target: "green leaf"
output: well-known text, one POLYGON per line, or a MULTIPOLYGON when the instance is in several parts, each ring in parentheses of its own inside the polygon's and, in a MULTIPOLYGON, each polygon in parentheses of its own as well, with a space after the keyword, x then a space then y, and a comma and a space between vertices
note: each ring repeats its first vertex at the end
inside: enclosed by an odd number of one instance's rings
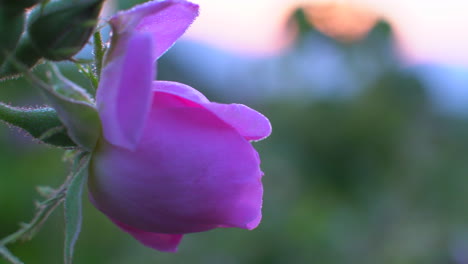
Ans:
POLYGON ((64 127, 59 118, 56 111, 51 107, 33 109, 13 107, 2 103, 0 103, 0 119, 6 123, 22 129, 28 133, 33 137, 40 140, 42 142, 55 146, 69 148, 76 147, 76 145, 70 138, 65 131, 64 127))
POLYGON ((65 235, 64 256, 65 264, 71 264, 73 256, 74 251, 74 247, 79 236, 81 230, 82 218, 82 196, 83 188, 87 180, 88 168, 90 158, 89 154, 82 159, 82 162, 78 168, 76 174, 74 175, 72 180, 67 191, 64 205, 65 213, 65 223, 66 221, 65 235))

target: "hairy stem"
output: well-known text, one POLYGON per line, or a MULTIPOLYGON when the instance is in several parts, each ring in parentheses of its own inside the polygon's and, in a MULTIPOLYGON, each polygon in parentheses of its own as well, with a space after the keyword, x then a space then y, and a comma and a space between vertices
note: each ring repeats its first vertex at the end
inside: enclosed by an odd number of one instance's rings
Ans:
POLYGON ((6 248, 2 246, 0 246, 0 255, 2 256, 11 263, 16 264, 23 264, 23 262, 21 261, 16 257, 6 248))
POLYGON ((57 206, 61 204, 64 200, 66 187, 63 185, 60 190, 57 191, 57 193, 47 200, 38 204, 37 208, 38 210, 35 215, 31 222, 26 224, 22 224, 20 229, 4 238, 0 242, 0 247, 17 241, 22 239, 27 240, 31 239, 34 235, 40 228, 46 219, 47 219, 57 206))
POLYGON ((99 81, 101 73, 102 66, 104 54, 104 48, 101 35, 99 30, 97 30, 94 34, 94 49, 95 67, 96 72, 95 73, 98 81, 99 81))

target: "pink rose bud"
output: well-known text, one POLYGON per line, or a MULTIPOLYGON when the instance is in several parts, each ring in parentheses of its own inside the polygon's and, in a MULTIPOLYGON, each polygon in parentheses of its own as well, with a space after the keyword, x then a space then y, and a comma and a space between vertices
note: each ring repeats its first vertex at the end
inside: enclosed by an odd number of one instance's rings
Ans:
POLYGON ((198 14, 198 6, 183 0, 153 1, 119 13, 111 19, 113 34, 112 46, 107 55, 97 96, 97 105, 103 128, 103 134, 94 153, 90 168, 89 189, 92 203, 116 224, 146 246, 159 250, 171 252, 175 251, 184 234, 205 231, 220 227, 255 228, 260 223, 263 191, 261 180, 260 157, 249 141, 263 139, 271 133, 271 125, 266 117, 246 106, 238 104, 220 104, 211 102, 195 89, 179 83, 153 80, 156 60, 183 34, 198 14))

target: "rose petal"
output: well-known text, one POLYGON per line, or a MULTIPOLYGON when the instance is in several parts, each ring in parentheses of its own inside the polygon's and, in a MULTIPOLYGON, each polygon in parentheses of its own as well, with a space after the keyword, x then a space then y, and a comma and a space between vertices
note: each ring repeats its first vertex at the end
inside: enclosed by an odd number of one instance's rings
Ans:
POLYGON ((97 105, 103 128, 104 137, 108 142, 125 148, 132 149, 136 146, 141 136, 147 117, 149 113, 152 100, 152 82, 155 70, 155 66, 149 54, 153 51, 152 39, 147 33, 135 34, 129 39, 125 56, 119 57, 107 64, 102 73, 101 80, 97 94, 97 105))
POLYGON ((182 0, 167 0, 165 1, 151 1, 137 6, 129 10, 119 12, 111 18, 110 23, 112 25, 113 33, 112 46, 111 57, 115 57, 124 51, 120 45, 124 47, 129 37, 137 32, 145 32, 151 35, 155 44, 154 51, 151 58, 155 60, 171 47, 174 43, 187 29, 198 15, 198 5, 182 0))
MULTIPOLYGON (((124 231, 131 235, 137 240, 146 246, 158 250, 166 252, 176 252, 178 244, 182 241, 183 235, 181 234, 165 234, 155 233, 143 231, 120 222, 107 215, 106 215, 111 221, 124 231)), ((92 204, 101 211, 103 211, 95 200, 92 194, 89 191, 88 196, 92 204)))
POLYGON ((178 234, 162 234, 143 231, 124 224, 117 221, 113 219, 111 219, 119 228, 133 236, 133 237, 144 245, 151 248, 161 251, 168 252, 177 252, 177 248, 181 241, 184 235, 178 234))
MULTIPOLYGON (((258 155, 254 148, 234 129, 208 110, 201 108, 186 107, 166 108, 163 101, 167 98, 155 96, 153 107, 140 144, 134 152, 106 144, 101 146, 95 154, 90 173, 89 186, 98 208, 114 219, 138 229, 150 232, 178 234, 204 231, 219 227, 237 227, 250 229, 257 225, 252 223, 259 220, 263 190, 261 180, 263 174, 260 169, 258 155)), ((174 95, 164 94, 170 97, 174 95)))
POLYGON ((246 224, 246 229, 251 230, 255 229, 260 223, 261 222, 262 216, 261 211, 256 218, 250 222, 246 224))
POLYGON ((175 82, 167 81, 153 81, 153 92, 163 92, 168 93, 185 98, 198 104, 209 103, 209 100, 201 93, 195 89, 187 85, 175 82))
POLYGON ((271 125, 269 121, 265 116, 258 112, 244 105, 240 104, 227 104, 211 103, 204 106, 209 109, 213 112, 219 117, 232 126, 242 135, 248 140, 260 140, 267 137, 271 134, 272 129, 271 125))
POLYGON ((188 102, 192 102, 198 104, 211 111, 220 118, 233 127, 243 136, 248 140, 260 140, 269 136, 272 129, 269 120, 262 114, 242 104, 222 104, 210 102, 200 92, 189 86, 175 82, 161 81, 155 81, 153 84, 153 89, 155 92, 155 96, 160 96, 161 93, 169 93, 186 99, 184 106, 197 106, 188 102))

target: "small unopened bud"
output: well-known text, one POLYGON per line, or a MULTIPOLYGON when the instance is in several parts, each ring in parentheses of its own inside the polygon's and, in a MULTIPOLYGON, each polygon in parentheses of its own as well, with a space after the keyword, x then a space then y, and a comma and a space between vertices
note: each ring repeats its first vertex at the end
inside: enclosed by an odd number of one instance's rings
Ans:
POLYGON ((25 19, 25 14, 22 12, 17 13, 15 12, 11 12, 10 9, 0 7, 0 66, 2 65, 8 55, 14 50, 23 31, 25 19))
POLYGON ((0 8, 7 8, 11 10, 15 10, 22 11, 27 8, 31 7, 42 1, 43 0, 0 0, 0 8))
POLYGON ((44 7, 39 6, 34 9, 30 16, 28 30, 31 42, 38 52, 46 59, 57 61, 69 59, 81 50, 83 46, 87 43, 97 23, 97 20, 102 6, 103 0, 86 0, 76 1, 62 0, 49 3, 44 7))

